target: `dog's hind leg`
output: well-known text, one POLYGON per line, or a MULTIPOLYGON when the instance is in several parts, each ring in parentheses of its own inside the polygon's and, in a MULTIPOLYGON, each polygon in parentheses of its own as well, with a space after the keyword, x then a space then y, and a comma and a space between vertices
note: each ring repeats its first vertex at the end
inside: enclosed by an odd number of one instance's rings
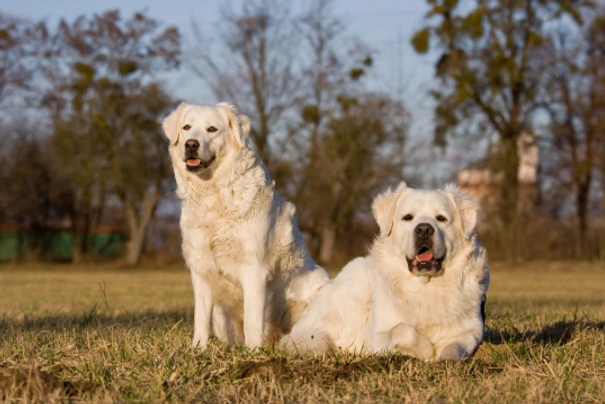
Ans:
POLYGON ((228 341, 229 334, 228 329, 227 319, 223 309, 220 305, 215 304, 212 309, 212 317, 211 321, 212 325, 212 331, 214 335, 218 338, 222 340, 228 341))
POLYGON ((244 340, 243 327, 241 317, 236 316, 223 306, 215 304, 212 311, 212 330, 215 336, 231 345, 240 345, 244 344, 244 340))

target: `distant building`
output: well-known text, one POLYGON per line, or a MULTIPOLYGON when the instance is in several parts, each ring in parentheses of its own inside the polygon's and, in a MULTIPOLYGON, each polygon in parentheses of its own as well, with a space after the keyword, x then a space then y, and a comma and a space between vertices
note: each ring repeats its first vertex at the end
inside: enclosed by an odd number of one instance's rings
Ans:
MULTIPOLYGON (((539 167, 539 152, 535 135, 524 131, 517 140, 517 146, 519 158, 518 176, 519 190, 518 210, 520 214, 528 214, 534 209, 539 199, 538 171, 539 167)), ((498 183, 503 179, 503 173, 495 169, 490 159, 486 158, 457 173, 457 184, 465 190, 480 203, 484 211, 490 211, 491 207, 496 207, 499 198, 498 183)))

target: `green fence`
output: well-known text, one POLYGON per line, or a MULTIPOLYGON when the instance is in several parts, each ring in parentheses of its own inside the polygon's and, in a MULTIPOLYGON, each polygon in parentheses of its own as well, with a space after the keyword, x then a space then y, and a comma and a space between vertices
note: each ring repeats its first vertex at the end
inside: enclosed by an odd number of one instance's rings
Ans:
MULTIPOLYGON (((67 231, 44 230, 40 231, 12 230, 0 230, 0 261, 7 261, 32 258, 48 261, 68 261, 72 259, 74 242, 72 233, 67 231)), ((124 242, 129 239, 124 231, 101 231, 90 233, 86 236, 87 252, 102 258, 116 258, 121 256, 124 242)))

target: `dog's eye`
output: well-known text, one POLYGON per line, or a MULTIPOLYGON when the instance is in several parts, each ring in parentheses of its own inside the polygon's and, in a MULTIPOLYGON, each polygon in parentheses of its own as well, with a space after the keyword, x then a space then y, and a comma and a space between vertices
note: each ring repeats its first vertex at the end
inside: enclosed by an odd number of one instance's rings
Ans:
POLYGON ((207 131, 210 132, 215 132, 219 129, 215 128, 217 127, 211 126, 207 128, 207 131))
POLYGON ((188 124, 184 125, 182 128, 183 130, 187 130, 191 129, 191 126, 188 124))
POLYGON ((437 215, 436 218, 437 221, 442 222, 447 222, 447 218, 445 216, 441 215, 437 215))
POLYGON ((403 216, 402 220, 406 221, 410 221, 413 220, 413 216, 410 214, 405 214, 407 215, 403 216))

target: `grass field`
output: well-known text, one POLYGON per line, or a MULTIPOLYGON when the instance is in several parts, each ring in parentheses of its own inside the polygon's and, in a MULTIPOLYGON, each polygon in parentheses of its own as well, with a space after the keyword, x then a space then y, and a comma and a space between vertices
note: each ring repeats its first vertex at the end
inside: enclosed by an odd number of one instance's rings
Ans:
POLYGON ((398 355, 356 356, 337 352, 324 357, 300 357, 266 349, 252 352, 244 348, 229 348, 215 341, 204 351, 191 349, 193 302, 188 272, 180 265, 126 270, 111 264, 76 268, 65 265, 0 265, 0 402, 285 402, 310 403, 316 402, 489 403, 605 403, 605 263, 535 263, 510 266, 492 263, 492 281, 488 295, 486 340, 472 359, 460 362, 449 361, 430 363, 398 355))

